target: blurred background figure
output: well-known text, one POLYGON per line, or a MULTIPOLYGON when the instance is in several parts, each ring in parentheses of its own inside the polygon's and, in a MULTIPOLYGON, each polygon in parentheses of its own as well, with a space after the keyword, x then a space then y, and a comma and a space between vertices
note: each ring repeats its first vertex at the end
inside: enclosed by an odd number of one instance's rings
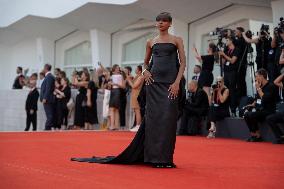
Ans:
POLYGON ((94 124, 98 124, 97 107, 97 102, 98 84, 98 76, 96 70, 93 70, 91 76, 92 76, 90 81, 89 82, 87 90, 87 102, 86 113, 86 117, 85 130, 89 130, 93 129, 94 124))
POLYGON ((36 80, 32 79, 30 79, 29 84, 30 90, 27 97, 25 106, 26 114, 26 126, 25 131, 29 131, 31 123, 33 127, 33 131, 36 131, 37 129, 37 112, 38 108, 37 103, 38 105, 39 92, 37 91, 36 84, 36 80))
POLYGON ((200 65, 195 65, 193 70, 194 76, 193 74, 192 80, 194 80, 198 81, 199 79, 202 68, 200 65))
POLYGON ((210 109, 209 116, 209 125, 210 123, 209 133, 207 137, 208 138, 215 138, 216 128, 216 122, 221 120, 225 118, 230 116, 229 105, 229 89, 224 85, 224 81, 223 77, 219 76, 217 78, 217 82, 216 84, 212 86, 213 90, 212 104, 210 109))
POLYGON ((81 72, 74 72, 72 78, 72 83, 77 89, 78 87, 78 95, 76 96, 75 105, 74 128, 75 129, 83 129, 85 126, 86 111, 87 101, 87 90, 90 79, 90 76, 88 70, 84 70, 81 72))
POLYGON ((130 85, 131 89, 131 107, 133 110, 135 114, 135 127, 131 128, 130 131, 137 132, 140 126, 142 120, 141 115, 140 107, 137 99, 144 82, 144 78, 142 74, 142 66, 138 65, 135 71, 136 75, 133 80, 131 75, 128 75, 127 79, 127 83, 130 85))
POLYGON ((25 84, 24 79, 25 81, 25 78, 23 74, 23 68, 19 66, 20 67, 17 67, 16 71, 17 75, 14 81, 12 88, 15 89, 23 89, 23 87, 25 84))
POLYGON ((119 109, 121 105, 121 100, 120 102, 121 94, 121 89, 124 89, 125 87, 125 82, 122 75, 121 74, 120 68, 118 65, 114 65, 112 69, 112 73, 111 78, 109 83, 111 86, 111 92, 109 104, 110 118, 110 130, 118 130, 120 126, 120 120, 119 109))

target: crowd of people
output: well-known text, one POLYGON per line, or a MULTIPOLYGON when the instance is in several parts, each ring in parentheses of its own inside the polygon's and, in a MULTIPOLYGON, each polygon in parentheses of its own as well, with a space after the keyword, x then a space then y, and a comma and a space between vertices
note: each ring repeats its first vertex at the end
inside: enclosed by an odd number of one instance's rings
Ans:
POLYGON ((284 123, 284 116, 281 100, 283 101, 284 66, 283 62, 284 58, 284 28, 275 30, 273 38, 271 38, 268 29, 262 26, 258 36, 253 38, 241 27, 237 27, 235 31, 227 29, 226 34, 222 33, 219 39, 225 39, 226 43, 222 50, 218 46, 210 42, 206 55, 200 55, 195 47, 193 49, 196 59, 202 64, 194 66, 194 76, 188 86, 189 92, 189 97, 186 102, 184 108, 184 114, 182 118, 179 134, 186 134, 193 135, 198 134, 201 120, 206 116, 208 121, 208 127, 209 131, 208 138, 215 138, 216 129, 216 121, 222 120, 226 117, 243 117, 252 136, 247 139, 248 142, 259 142, 263 140, 260 133, 258 125, 261 122, 266 121, 276 137, 275 143, 283 143, 284 136, 282 131, 279 127, 278 123, 284 123), (249 66, 255 67, 251 65, 247 57, 250 52, 252 42, 256 45, 256 55, 255 62, 257 66, 257 70, 253 76, 256 93, 254 97, 248 97, 246 81, 246 74, 249 66), (217 58, 220 64, 222 77, 218 76, 214 85, 213 68, 217 58), (197 90, 202 87, 203 91, 197 90), (203 95, 205 91, 207 96, 203 95), (277 110, 277 104, 279 105, 277 110))
POLYGON ((120 130, 126 128, 126 110, 127 96, 131 95, 130 105, 134 115, 134 120, 130 127, 132 131, 138 131, 142 118, 140 107, 137 99, 144 82, 142 74, 142 65, 137 65, 134 77, 131 73, 133 68, 129 67, 121 68, 116 64, 111 68, 104 68, 101 64, 98 69, 90 70, 86 68, 80 71, 74 71, 70 80, 66 77, 66 73, 58 68, 54 68, 54 74, 51 73, 52 65, 46 64, 40 74, 40 79, 38 79, 37 73, 33 73, 30 77, 24 77, 21 66, 17 68, 17 76, 13 85, 13 89, 30 88, 26 102, 27 121, 25 131, 29 131, 31 123, 33 126, 33 131, 37 129, 37 121, 38 98, 42 102, 47 118, 45 126, 45 130, 83 129, 88 130, 94 129, 95 125, 99 124, 97 106, 97 98, 99 91, 104 94, 103 115, 104 120, 106 120, 106 129, 111 130, 120 130), (72 111, 74 115, 73 125, 68 124, 68 120, 72 111), (75 98, 72 98, 71 90, 75 93, 75 98), (41 90, 39 94, 37 89, 41 90))
MULTIPOLYGON (((209 43, 206 55, 200 55, 196 48, 192 48, 196 58, 201 63, 194 67, 192 80, 188 82, 188 93, 187 98, 183 103, 183 108, 180 115, 181 121, 181 126, 177 133, 192 135, 200 134, 200 123, 202 119, 207 119, 209 133, 207 138, 214 138, 217 129, 216 122, 227 117, 243 116, 252 136, 246 141, 253 142, 262 141, 258 126, 259 122, 266 120, 276 137, 275 143, 283 143, 284 135, 282 131, 276 124, 284 122, 284 115, 283 110, 276 112, 276 104, 283 98, 279 92, 283 90, 284 76, 284 31, 277 31, 272 38, 267 30, 261 30, 258 37, 250 38, 242 27, 237 27, 233 34, 229 32, 224 38, 226 42, 225 48, 221 49, 213 43, 209 43), (253 42, 256 46, 256 61, 257 68, 254 85, 256 92, 256 96, 251 98, 251 103, 247 94, 246 75, 249 64, 248 57, 249 47, 253 42), (216 83, 214 84, 213 68, 218 58, 221 68, 221 76, 215 77, 216 83)), ((94 124, 98 124, 97 100, 98 90, 104 90, 103 114, 109 130, 119 130, 125 126, 127 95, 131 96, 130 100, 131 108, 135 116, 135 121, 131 124, 130 131, 138 131, 145 111, 145 100, 142 95, 145 78, 142 66, 138 65, 133 76, 131 67, 122 68, 114 64, 112 68, 104 68, 101 64, 98 69, 90 70, 85 68, 80 71, 74 71, 70 83, 66 76, 66 73, 58 68, 55 69, 54 76, 51 72, 51 65, 46 64, 38 79, 36 73, 31 75, 28 80, 23 76, 21 67, 17 68, 17 77, 13 85, 13 89, 20 89, 28 85, 31 89, 26 101, 27 123, 25 130, 29 130, 31 122, 36 131, 36 122, 37 102, 39 97, 44 106, 47 118, 45 130, 58 129, 93 129, 94 124), (74 112, 74 123, 71 128, 68 124, 68 117, 73 106, 74 112), (74 101, 71 97, 71 89, 79 90, 74 101), (36 89, 40 87, 40 95, 36 89)))

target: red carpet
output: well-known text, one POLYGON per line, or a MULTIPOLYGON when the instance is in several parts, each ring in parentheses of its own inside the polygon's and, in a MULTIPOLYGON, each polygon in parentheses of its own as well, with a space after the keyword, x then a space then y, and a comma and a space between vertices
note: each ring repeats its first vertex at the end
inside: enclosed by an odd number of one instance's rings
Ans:
POLYGON ((150 167, 139 165, 112 165, 71 162, 69 157, 89 157, 93 155, 115 155, 125 148, 134 135, 128 132, 79 132, 49 132, 27 133, 0 133, 0 189, 7 189, 21 188, 26 189, 52 189, 56 188, 65 189, 75 188, 118 189, 158 189, 171 188, 210 189, 214 188, 223 189, 243 189, 247 188, 264 189, 280 189, 284 188, 284 145, 273 145, 269 143, 248 143, 239 140, 223 139, 210 140, 200 137, 178 137, 175 154, 175 162, 179 168, 175 169, 154 169, 150 167))

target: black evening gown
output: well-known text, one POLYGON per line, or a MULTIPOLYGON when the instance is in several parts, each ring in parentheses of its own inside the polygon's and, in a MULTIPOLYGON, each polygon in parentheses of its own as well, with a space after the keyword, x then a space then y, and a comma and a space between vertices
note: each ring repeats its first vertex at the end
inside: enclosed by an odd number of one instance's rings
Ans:
POLYGON ((204 55, 206 56, 201 56, 202 60, 202 70, 200 74, 199 81, 198 79, 198 84, 200 88, 205 87, 211 87, 212 84, 214 79, 212 71, 213 71, 215 58, 214 59, 214 55, 204 55))
POLYGON ((84 127, 85 121, 86 106, 86 102, 87 96, 86 97, 87 91, 88 90, 84 87, 80 87, 79 89, 79 93, 76 97, 75 108, 74 125, 82 127, 84 127))
POLYGON ((179 105, 184 104, 180 100, 180 95, 184 95, 185 91, 184 88, 185 82, 183 79, 181 82, 179 97, 175 99, 169 99, 168 96, 169 95, 168 88, 176 79, 179 67, 179 62, 177 48, 173 43, 156 43, 152 48, 152 60, 150 72, 151 72, 154 80, 154 83, 145 86, 146 99, 145 116, 136 135, 130 144, 122 153, 117 156, 83 158, 71 158, 72 161, 95 163, 122 164, 157 163, 173 163, 173 156, 175 147, 177 122, 179 113, 179 105))
POLYGON ((87 123, 94 124, 98 124, 97 107, 97 93, 98 89, 96 85, 93 81, 90 81, 88 85, 88 89, 92 90, 91 91, 91 103, 92 103, 91 107, 86 106, 86 115, 85 120, 87 123))

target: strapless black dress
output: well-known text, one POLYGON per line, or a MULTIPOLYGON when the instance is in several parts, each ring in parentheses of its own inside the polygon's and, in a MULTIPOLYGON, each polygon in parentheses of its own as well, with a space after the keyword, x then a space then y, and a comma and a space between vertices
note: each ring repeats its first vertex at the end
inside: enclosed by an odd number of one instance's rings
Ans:
POLYGON ((71 158, 72 161, 95 163, 122 164, 128 164, 145 163, 149 164, 156 163, 173 163, 173 156, 175 147, 177 122, 179 112, 180 96, 185 94, 184 86, 185 84, 184 80, 180 89, 179 97, 175 99, 168 98, 169 93, 168 88, 175 80, 177 76, 179 67, 179 62, 177 48, 173 43, 155 43, 152 48, 152 65, 150 71, 152 74, 154 81, 151 85, 146 85, 146 101, 145 114, 140 127, 136 135, 130 144, 122 153, 117 156, 83 158, 71 158))

